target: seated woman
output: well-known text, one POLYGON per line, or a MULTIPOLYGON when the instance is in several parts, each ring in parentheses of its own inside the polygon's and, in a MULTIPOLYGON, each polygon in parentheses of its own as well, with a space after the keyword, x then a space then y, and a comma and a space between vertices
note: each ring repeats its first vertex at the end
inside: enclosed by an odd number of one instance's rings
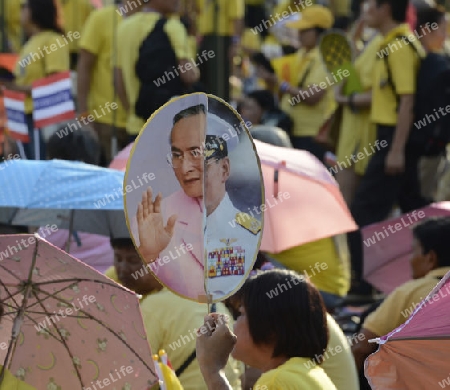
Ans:
POLYGON ((254 389, 287 390, 337 390, 331 380, 316 363, 321 363, 328 343, 328 337, 326 313, 322 299, 317 289, 305 278, 291 271, 283 270, 271 270, 257 275, 247 280, 242 288, 242 304, 240 310, 241 314, 235 324, 233 334, 227 325, 228 319, 223 314, 211 313, 205 319, 205 324, 198 330, 197 345, 197 358, 208 389, 227 390, 231 388, 221 371, 225 365, 230 354, 235 358, 264 372, 255 385, 254 389))

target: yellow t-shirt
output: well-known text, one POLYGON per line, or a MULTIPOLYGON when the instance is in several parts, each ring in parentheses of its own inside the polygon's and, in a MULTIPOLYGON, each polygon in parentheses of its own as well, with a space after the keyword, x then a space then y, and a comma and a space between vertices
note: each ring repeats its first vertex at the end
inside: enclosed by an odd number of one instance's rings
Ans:
MULTIPOLYGON (((302 95, 292 97, 288 94, 284 95, 281 102, 281 107, 286 113, 290 115, 294 123, 293 132, 293 136, 316 136, 322 126, 335 110, 336 106, 333 89, 334 81, 329 77, 318 48, 317 47, 307 53, 303 48, 295 55, 289 57, 292 62, 291 69, 288 82, 292 85, 298 86, 302 82, 301 88, 306 92, 302 95), (326 93, 319 103, 313 106, 302 103, 304 97, 310 96, 317 92, 314 88, 316 84, 316 89, 326 87, 326 93)), ((276 74, 279 78, 284 80, 284 75, 276 74)))
MULTIPOLYGON (((5 372, 5 376, 1 385, 1 388, 5 390, 36 390, 36 388, 22 381, 14 376, 10 371, 6 369, 5 372)), ((0 372, 2 368, 0 364, 0 372)))
MULTIPOLYGON (((372 151, 369 144, 374 145, 376 138, 376 127, 370 120, 370 109, 362 109, 354 114, 346 104, 343 109, 343 113, 337 152, 337 160, 342 163, 341 167, 348 168, 353 165, 357 174, 363 175, 367 167, 372 151), (352 154, 356 155, 360 152, 365 154, 366 158, 358 159, 356 163, 352 162, 351 157, 352 154)), ((373 72, 377 56, 376 53, 382 40, 382 36, 375 36, 370 42, 361 54, 355 61, 355 69, 359 77, 361 84, 365 91, 372 89, 373 83, 373 72)))
POLYGON ((351 347, 347 339, 342 330, 330 314, 327 313, 327 325, 329 333, 329 342, 326 350, 324 353, 324 360, 320 367, 323 369, 338 390, 359 390, 359 383, 358 374, 353 355, 351 351, 351 347))
POLYGON ((402 24, 388 33, 381 43, 377 54, 377 58, 374 70, 373 94, 371 120, 377 124, 395 126, 397 122, 397 100, 396 95, 403 95, 414 94, 416 90, 416 80, 420 59, 413 47, 407 47, 412 44, 417 48, 422 55, 424 54, 423 48, 417 40, 412 43, 406 43, 401 39, 396 39, 396 37, 413 35, 407 24, 402 24), (385 56, 388 61, 393 82, 396 89, 396 94, 388 81, 388 75, 385 56))
MULTIPOLYGON (((6 31, 9 48, 12 52, 17 53, 19 52, 22 45, 22 31, 20 18, 21 8, 19 0, 5 0, 5 13, 6 31)), ((2 14, 2 9, 0 6, 0 17, 2 14)), ((2 40, 2 35, 0 30, 0 37, 2 40)))
MULTIPOLYGON (((81 34, 84 25, 90 14, 94 9, 89 0, 59 0, 62 6, 62 10, 63 28, 66 33, 73 32, 71 33, 77 32, 81 34)), ((69 42, 69 51, 72 53, 78 51, 79 40, 75 39, 69 42)), ((105 30, 108 27, 104 26, 105 30)))
POLYGON ((254 389, 281 390, 336 390, 335 386, 320 366, 314 366, 314 364, 310 359, 306 358, 294 357, 289 360, 275 369, 268 371, 261 376, 255 384, 254 389))
POLYGON ((245 4, 248 5, 264 5, 265 0, 245 0, 245 4))
POLYGON ((350 286, 350 275, 348 253, 340 249, 345 247, 345 236, 341 235, 333 238, 327 238, 305 244, 289 249, 277 254, 270 254, 270 256, 288 268, 301 274, 306 273, 312 282, 319 290, 342 296, 346 295, 350 286))
MULTIPOLYGON (((138 59, 140 45, 152 30, 159 19, 160 15, 153 12, 139 12, 126 19, 119 25, 118 34, 118 42, 117 67, 122 70, 123 77, 127 96, 130 104, 130 111, 127 120, 127 133, 134 135, 139 133, 145 122, 134 113, 134 106, 138 97, 140 87, 140 83, 135 71, 135 66, 138 59)), ((169 37, 178 60, 190 58, 190 51, 188 45, 188 36, 185 28, 177 18, 170 18, 164 27, 166 32, 169 37)))
MULTIPOLYGON (((195 349, 197 328, 203 325, 203 319, 207 312, 207 305, 183 299, 165 288, 157 293, 145 297, 141 302, 141 310, 149 343, 153 353, 161 349, 165 350, 175 371, 180 367, 195 349)), ((184 390, 207 390, 197 360, 195 359, 179 377, 184 390)), ((240 389, 240 373, 237 369, 238 365, 231 357, 226 367, 225 374, 233 389, 240 389)), ((227 308, 221 303, 217 303, 217 312, 227 313, 227 308)))
MULTIPOLYGON (((98 122, 112 124, 115 116, 117 126, 124 128, 126 125, 127 114, 117 95, 114 97, 112 64, 117 61, 113 49, 114 40, 117 39, 118 24, 121 22, 122 18, 116 11, 117 7, 113 5, 92 12, 85 24, 80 40, 80 48, 86 50, 97 57, 92 71, 91 82, 88 99, 88 107, 89 111, 98 110, 107 102, 116 102, 118 106, 115 112, 111 111, 105 110, 107 114, 97 118, 98 122), (114 37, 114 27, 116 32, 116 37, 114 37), (115 28, 113 25, 114 20, 115 28)), ((116 45, 116 54, 117 52, 117 43, 116 45)))
POLYGON ((217 31, 220 36, 234 36, 234 20, 244 19, 245 9, 245 5, 244 0, 218 0, 219 9, 217 16, 217 26, 215 23, 215 18, 214 1, 206 0, 197 0, 200 13, 198 17, 198 27, 200 35, 210 35, 215 33, 217 27, 217 31))
POLYGON ((410 281, 400 286, 392 292, 378 308, 378 309, 369 315, 364 322, 363 327, 379 336, 385 335, 404 323, 409 317, 415 309, 421 302, 432 290, 439 282, 438 278, 442 278, 448 272, 450 272, 450 267, 441 267, 429 272, 425 277, 410 281))
MULTIPOLYGON (((20 58, 14 72, 17 85, 22 86, 31 86, 33 82, 43 78, 53 73, 65 71, 69 71, 69 54, 68 47, 65 43, 64 37, 52 31, 43 31, 31 37, 21 50, 20 58)), ((26 113, 31 113, 33 105, 31 97, 27 97, 25 104, 25 109, 26 113)))

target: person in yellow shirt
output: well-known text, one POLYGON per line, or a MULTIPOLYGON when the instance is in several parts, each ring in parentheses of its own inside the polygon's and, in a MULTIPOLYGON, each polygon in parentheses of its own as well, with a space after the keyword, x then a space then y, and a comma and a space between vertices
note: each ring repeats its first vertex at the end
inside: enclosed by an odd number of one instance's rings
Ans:
POLYGON ((413 252, 411 260, 412 280, 400 286, 390 294, 382 304, 366 318, 362 326, 361 335, 363 340, 352 347, 353 352, 358 369, 362 369, 364 361, 368 355, 374 352, 378 345, 367 342, 369 340, 386 335, 405 322, 416 308, 427 296, 438 283, 450 270, 450 253, 447 239, 450 234, 450 217, 441 217, 439 218, 431 218, 414 226, 413 231, 413 252))
MULTIPOLYGON (((294 125, 291 140, 294 148, 306 150, 316 156, 319 160, 324 161, 326 150, 322 144, 317 141, 319 133, 329 121, 336 107, 332 86, 337 83, 329 77, 318 48, 321 34, 332 26, 334 19, 329 9, 319 5, 315 5, 306 8, 303 12, 300 20, 286 23, 287 27, 298 30, 302 48, 298 52, 287 57, 290 70, 287 74, 280 67, 274 66, 277 75, 266 73, 259 75, 273 88, 278 89, 282 95, 281 108, 294 120, 294 125)), ((283 59, 276 59, 277 63, 283 59)))
POLYGON ((382 37, 374 69, 372 95, 371 120, 377 127, 377 140, 380 145, 387 145, 378 148, 371 158, 356 192, 351 208, 352 215, 360 229, 349 233, 349 246, 354 277, 351 290, 351 295, 368 296, 372 295, 372 287, 363 280, 363 246, 361 228, 386 219, 396 203, 403 213, 423 207, 431 201, 421 196, 418 174, 418 163, 420 155, 408 141, 413 122, 413 112, 416 88, 416 81, 421 57, 425 54, 423 48, 405 22, 409 3, 407 0, 368 0, 367 19, 368 26, 377 30, 382 37), (409 43, 402 39, 402 36, 413 37, 409 43))
POLYGON ((280 270, 272 270, 263 272, 247 280, 242 287, 242 298, 239 317, 234 325, 234 335, 229 328, 227 317, 216 312, 205 317, 205 325, 198 334, 196 349, 201 371, 209 389, 221 390, 230 388, 229 384, 221 372, 229 355, 263 372, 253 389, 288 390, 336 390, 335 386, 320 366, 323 360, 322 354, 326 349, 329 339, 327 329, 326 311, 318 290, 305 278, 292 271, 280 270), (275 291, 279 291, 279 296, 269 296, 275 291))
MULTIPOLYGON (((309 366, 313 367, 318 364, 318 360, 324 360, 320 366, 326 373, 338 390, 359 390, 359 385, 358 376, 354 359, 351 350, 351 346, 359 340, 352 337, 349 341, 340 327, 329 313, 327 313, 327 325, 329 337, 329 341, 326 350, 321 354, 315 357, 309 366)), ((241 290, 238 290, 235 294, 226 300, 226 306, 231 311, 234 321, 240 316, 239 308, 241 305, 241 290)), ((247 367, 245 374, 245 388, 253 388, 258 378, 261 376, 262 372, 251 367, 247 367)), ((265 256, 259 253, 251 275, 258 272, 254 270, 266 271, 274 268, 265 256)))
MULTIPOLYGON (((130 16, 140 8, 136 8, 122 16, 118 11, 120 6, 110 5, 91 13, 85 24, 79 43, 80 49, 77 70, 78 74, 77 83, 78 111, 83 115, 99 113, 92 125, 97 133, 102 146, 102 165, 108 166, 113 156, 111 143, 114 132, 117 138, 117 149, 121 151, 128 143, 128 136, 125 128, 127 114, 114 88, 113 77, 113 71, 114 65, 117 61, 117 54, 118 26, 122 19, 130 16), (108 102, 117 104, 117 109, 106 111, 106 115, 102 114, 101 108, 108 102)), ((127 6, 128 0, 122 0, 122 7, 127 6)))
MULTIPOLYGON (((59 0, 62 6, 62 14, 63 28, 66 34, 77 32, 81 34, 84 25, 90 14, 95 9, 89 0, 59 0)), ((75 70, 77 65, 79 48, 79 40, 71 40, 69 44, 70 58, 70 67, 75 70)))
POLYGON ((201 81, 206 88, 207 92, 214 94, 227 101, 230 99, 230 86, 229 79, 231 75, 231 66, 233 57, 237 52, 240 45, 241 38, 244 28, 245 5, 244 0, 198 0, 200 13, 198 17, 198 32, 201 37, 200 52, 212 50, 215 52, 215 57, 204 62, 200 67, 201 81))
POLYGON ((17 0, 3 0, 4 5, 0 9, 0 19, 2 22, 0 30, 1 46, 1 52, 6 52, 19 53, 22 46, 23 34, 20 17, 21 11, 21 3, 17 0))
MULTIPOLYGON (((334 168, 336 173, 335 177, 345 200, 350 208, 358 184, 366 169, 371 157, 374 153, 374 147, 376 140, 376 126, 370 120, 372 98, 373 70, 376 63, 377 54, 382 38, 377 34, 371 37, 354 62, 355 69, 364 91, 347 96, 342 94, 345 81, 337 88, 335 97, 338 104, 343 105, 342 121, 340 125, 339 138, 337 148, 337 163, 334 168)), ((362 24, 359 29, 363 30, 365 22, 365 15, 364 10, 358 23, 362 24)))
MULTIPOLYGON (((184 299, 164 288, 143 263, 130 238, 117 238, 110 241, 114 251, 114 266, 106 271, 105 275, 141 295, 140 306, 148 341, 154 354, 161 349, 165 350, 184 390, 208 390, 201 375, 197 359, 194 354, 195 346, 196 330, 202 325, 204 317, 207 313, 207 305, 184 299)), ((236 362, 231 358, 226 365, 226 374, 235 390, 241 389, 240 384, 239 373, 236 369, 236 362)), ((225 306, 221 303, 217 303, 217 310, 226 311, 225 306)))
POLYGON ((191 62, 189 49, 187 45, 188 39, 186 29, 177 18, 170 18, 177 10, 173 3, 165 0, 149 0, 140 11, 125 20, 119 25, 118 34, 118 45, 117 62, 115 73, 119 97, 124 107, 128 113, 126 129, 131 139, 136 137, 150 115, 144 118, 136 112, 136 105, 143 85, 136 72, 136 64, 139 58, 140 46, 154 29, 158 21, 163 18, 168 19, 163 28, 168 38, 176 60, 175 66, 183 70, 177 74, 172 66, 168 66, 168 70, 145 87, 154 88, 150 96, 155 95, 162 96, 164 90, 167 83, 166 76, 172 74, 170 81, 177 79, 185 86, 195 83, 199 77, 198 69, 191 62), (153 82, 160 83, 160 86, 153 85, 153 82))
MULTIPOLYGON (((24 145, 25 152, 27 159, 36 159, 33 132, 34 127, 32 115, 33 107, 31 95, 32 83, 38 80, 55 73, 69 70, 69 51, 61 28, 58 23, 59 15, 56 0, 22 0, 21 22, 29 39, 20 52, 20 58, 14 71, 15 81, 2 83, 4 87, 26 93, 25 110, 30 142, 24 145)), ((45 146, 41 131, 40 133, 39 147, 41 159, 45 159, 45 146)), ((74 33, 74 38, 78 37, 74 33)))

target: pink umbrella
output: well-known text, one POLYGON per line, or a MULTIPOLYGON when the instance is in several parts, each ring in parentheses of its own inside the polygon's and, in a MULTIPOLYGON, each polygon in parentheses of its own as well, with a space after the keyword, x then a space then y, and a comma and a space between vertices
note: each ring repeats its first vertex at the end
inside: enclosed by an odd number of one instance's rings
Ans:
POLYGON ((110 168, 118 170, 125 171, 126 169, 127 162, 131 152, 133 145, 134 147, 134 143, 135 142, 131 143, 119 152, 114 158, 110 164, 109 167, 110 168))
MULTIPOLYGON (((335 180, 323 164, 308 152, 276 146, 254 140, 261 163, 265 187, 265 204, 260 210, 265 212, 265 222, 261 246, 261 250, 273 253, 278 253, 289 248, 335 235, 355 230, 357 226, 353 220, 335 180)), ((125 170, 128 158, 134 144, 130 144, 117 155, 111 163, 110 168, 121 170, 125 170)))
MULTIPOLYGON (((151 352, 147 340, 136 294, 119 285, 36 235, 9 235, 0 237, 0 298, 6 313, 1 317, 0 340, 4 347, 0 344, 0 363, 21 380, 34 386, 37 390, 60 389, 102 388, 114 383, 116 389, 148 389, 157 381, 151 352)), ((0 375, 0 389, 3 376, 3 369, 0 375)))
POLYGON ((409 261, 412 254, 412 236, 411 227, 425 218, 450 215, 450 202, 440 202, 386 221, 368 226, 362 229, 364 254, 364 278, 377 289, 387 294, 391 292, 399 286, 412 278, 411 270, 409 261))
POLYGON ((265 190, 265 222, 261 246, 261 250, 273 253, 277 253, 295 246, 355 230, 357 226, 352 218, 335 180, 323 164, 308 152, 294 149, 275 146, 254 140, 261 163, 265 190))
POLYGON ((450 273, 448 273, 426 298, 420 304, 405 323, 385 336, 375 340, 381 345, 378 350, 367 358, 365 362, 365 374, 373 390, 426 389, 434 389, 443 388, 450 384, 450 375, 448 355, 450 348, 450 322, 448 313, 450 313, 450 273))

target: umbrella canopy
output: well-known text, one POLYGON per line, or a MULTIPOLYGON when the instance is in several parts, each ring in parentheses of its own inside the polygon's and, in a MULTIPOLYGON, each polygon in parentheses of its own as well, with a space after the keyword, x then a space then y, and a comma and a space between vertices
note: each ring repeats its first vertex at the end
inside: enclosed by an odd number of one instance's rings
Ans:
POLYGON ((362 229, 364 254, 364 278, 377 289, 387 294, 391 292, 396 288, 412 278, 410 263, 412 252, 412 243, 413 239, 411 227, 425 218, 450 215, 450 202, 439 202, 418 210, 410 212, 399 217, 367 226, 362 229))
POLYGON ((10 370, 15 376, 39 390, 87 388, 98 381, 104 386, 114 383, 117 389, 147 389, 157 381, 150 349, 147 340, 136 294, 121 286, 35 235, 10 235, 0 237, 0 297, 6 311, 1 318, 1 330, 2 340, 10 339, 7 349, 0 350, 0 362, 10 370))
POLYGON ((135 142, 131 143, 119 152, 110 163, 109 168, 122 171, 125 171, 126 169, 127 162, 131 152, 131 150, 134 144, 134 143, 135 142))
POLYGON ((69 229, 73 231, 81 231, 117 237, 128 237, 123 208, 123 183, 124 173, 79 162, 55 160, 46 161, 26 160, 11 160, 0 164, 0 189, 0 222, 14 225, 41 226, 56 224, 59 229, 69 229))
POLYGON ((357 229, 336 182, 332 176, 320 162, 308 152, 299 150, 275 146, 254 140, 260 160, 264 179, 265 195, 265 224, 261 246, 261 250, 275 253, 303 244, 357 229))
POLYGON ((424 389, 434 389, 443 388, 450 384, 448 353, 450 349, 450 323, 448 314, 450 310, 450 274, 449 272, 416 309, 405 323, 387 335, 377 340, 380 345, 378 351, 368 357, 365 363, 365 374, 373 390, 424 389))

